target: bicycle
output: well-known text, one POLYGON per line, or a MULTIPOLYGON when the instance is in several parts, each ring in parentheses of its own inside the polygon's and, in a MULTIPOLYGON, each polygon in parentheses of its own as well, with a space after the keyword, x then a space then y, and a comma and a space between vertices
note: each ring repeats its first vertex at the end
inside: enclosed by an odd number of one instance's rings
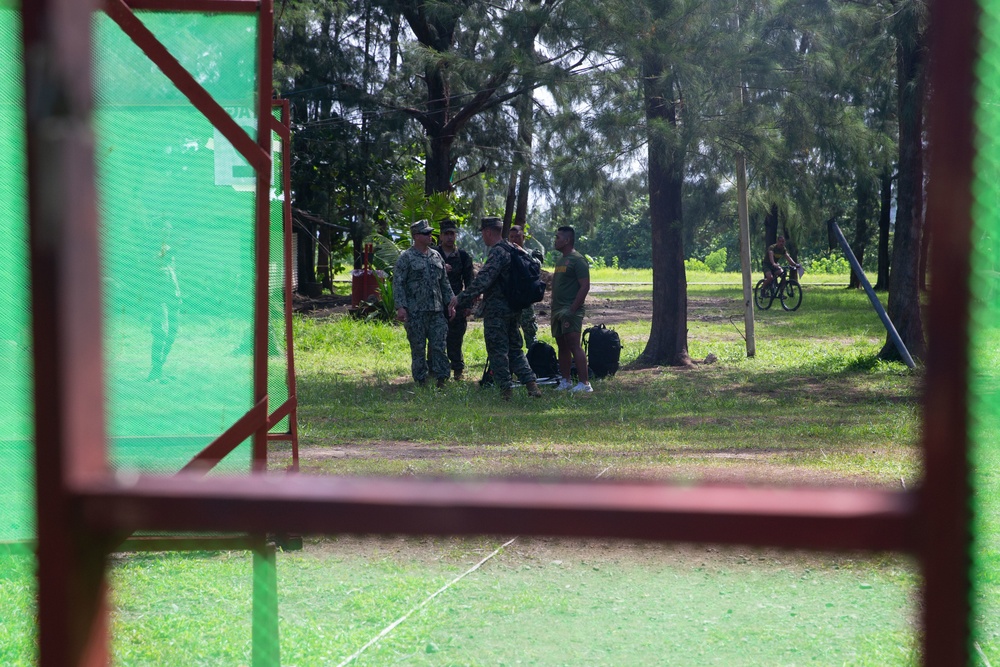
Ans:
POLYGON ((757 307, 762 310, 766 310, 770 308, 775 298, 779 299, 783 309, 787 311, 794 311, 798 309, 802 300, 802 289, 793 270, 786 269, 780 276, 774 277, 766 289, 763 289, 764 279, 759 280, 754 289, 754 300, 757 307))

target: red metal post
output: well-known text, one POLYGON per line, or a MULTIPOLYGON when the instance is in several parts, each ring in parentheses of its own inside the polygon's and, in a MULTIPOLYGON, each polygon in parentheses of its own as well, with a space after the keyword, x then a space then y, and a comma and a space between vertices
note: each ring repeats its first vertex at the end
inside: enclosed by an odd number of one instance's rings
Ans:
POLYGON ((924 411, 924 477, 920 508, 922 534, 919 554, 924 576, 923 624, 925 665, 957 666, 969 664, 970 622, 970 528, 968 468, 968 346, 970 253, 974 140, 974 74, 978 41, 978 6, 975 0, 936 0, 931 3, 930 112, 930 158, 926 223, 933 242, 930 316, 928 326, 927 388, 924 411))
MULTIPOLYGON (((290 121, 290 107, 289 100, 273 100, 274 105, 280 107, 280 123, 276 123, 275 129, 281 139, 282 149, 283 235, 284 275, 283 277, 286 353, 287 366, 286 379, 289 395, 287 406, 287 415, 289 419, 289 432, 287 436, 271 435, 271 439, 290 440, 292 449, 292 463, 289 470, 295 472, 299 471, 299 460, 297 418, 297 390, 296 385, 292 320, 293 316, 292 303, 292 237, 290 168, 291 152, 290 121)), ((272 424, 284 418, 286 406, 283 405, 272 414, 272 424), (278 412, 283 412, 279 417, 278 412)))
MULTIPOLYGON (((267 405, 268 395, 268 364, 270 315, 269 272, 270 222, 270 192, 272 172, 271 150, 272 138, 272 68, 273 6, 270 0, 265 0, 261 5, 258 21, 258 94, 257 113, 258 117, 257 144, 266 157, 266 164, 254 164, 256 171, 256 214, 255 247, 256 270, 254 324, 254 362, 253 369, 254 403, 267 405)), ((267 438, 268 424, 266 419, 253 435, 253 457, 252 470, 267 471, 267 438)))
POLYGON ((83 0, 38 0, 22 3, 31 287, 33 330, 36 485, 39 590, 38 599, 40 666, 107 665, 109 661, 105 560, 111 543, 81 524, 69 486, 106 474, 101 329, 100 271, 91 123, 90 26, 94 3, 83 0))

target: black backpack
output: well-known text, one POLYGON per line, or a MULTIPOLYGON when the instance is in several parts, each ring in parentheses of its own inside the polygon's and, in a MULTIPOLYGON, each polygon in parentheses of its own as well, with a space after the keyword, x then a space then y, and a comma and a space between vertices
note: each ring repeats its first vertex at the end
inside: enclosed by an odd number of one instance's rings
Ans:
POLYGON ((517 311, 522 310, 542 300, 544 296, 546 285, 541 279, 541 267, 526 251, 508 243, 507 245, 511 261, 508 278, 504 286, 504 295, 511 309, 517 311))
POLYGON ((587 354, 589 373, 590 377, 599 378, 615 374, 619 368, 620 352, 623 347, 616 331, 606 328, 604 324, 588 328, 584 331, 582 341, 587 354))
POLYGON ((554 348, 549 344, 543 341, 535 341, 528 351, 526 356, 529 364, 532 370, 538 379, 559 378, 560 374, 556 352, 554 348))

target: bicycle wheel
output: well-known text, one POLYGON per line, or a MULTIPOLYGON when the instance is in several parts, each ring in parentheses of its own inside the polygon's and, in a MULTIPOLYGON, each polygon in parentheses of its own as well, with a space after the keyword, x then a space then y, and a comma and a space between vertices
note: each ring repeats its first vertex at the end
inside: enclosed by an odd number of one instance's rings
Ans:
POLYGON ((758 309, 765 310, 769 309, 772 304, 774 297, 773 289, 774 283, 773 283, 765 290, 761 288, 765 280, 759 280, 754 289, 754 301, 758 309))
POLYGON ((800 306, 802 299, 802 289, 798 282, 794 280, 789 280, 784 287, 779 296, 781 303, 783 309, 787 311, 795 311, 800 306))

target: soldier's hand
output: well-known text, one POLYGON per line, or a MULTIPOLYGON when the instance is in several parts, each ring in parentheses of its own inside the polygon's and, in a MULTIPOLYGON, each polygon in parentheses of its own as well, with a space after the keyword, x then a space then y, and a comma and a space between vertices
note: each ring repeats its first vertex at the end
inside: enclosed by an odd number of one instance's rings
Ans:
POLYGON ((453 313, 456 307, 458 302, 458 298, 457 296, 453 296, 448 305, 449 312, 453 313))
POLYGON ((448 307, 448 315, 449 319, 454 319, 456 312, 456 306, 450 303, 448 307))
POLYGON ((396 312, 396 316, 397 320, 405 323, 407 320, 407 312, 405 308, 398 308, 396 312))

